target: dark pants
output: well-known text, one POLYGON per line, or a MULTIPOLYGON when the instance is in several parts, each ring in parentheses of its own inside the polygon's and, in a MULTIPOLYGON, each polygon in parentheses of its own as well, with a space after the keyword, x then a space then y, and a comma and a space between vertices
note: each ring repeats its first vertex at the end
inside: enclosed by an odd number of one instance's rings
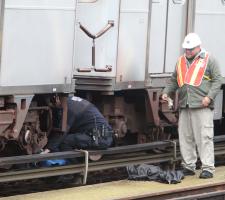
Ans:
POLYGON ((112 136, 108 136, 100 137, 99 136, 97 144, 93 137, 91 135, 84 133, 77 133, 73 134, 69 134, 65 137, 60 146, 60 150, 63 151, 67 151, 75 149, 106 149, 111 146, 112 146, 113 140, 112 136))

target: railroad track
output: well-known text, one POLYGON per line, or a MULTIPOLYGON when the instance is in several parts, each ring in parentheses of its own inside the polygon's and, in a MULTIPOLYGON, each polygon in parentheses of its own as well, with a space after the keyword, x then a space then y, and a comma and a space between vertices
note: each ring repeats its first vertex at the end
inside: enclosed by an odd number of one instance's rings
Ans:
MULTIPOLYGON (((0 166, 9 165, 29 163, 37 163, 45 160, 52 159, 69 159, 78 158, 84 160, 78 164, 71 164, 63 166, 47 167, 35 167, 27 169, 22 170, 10 171, 0 173, 0 183, 30 179, 58 176, 70 174, 83 174, 83 184, 86 184, 88 173, 96 171, 109 169, 122 167, 126 167, 127 165, 144 163, 151 164, 162 163, 166 162, 170 164, 173 164, 181 159, 180 153, 177 149, 178 145, 176 141, 165 141, 161 142, 157 142, 133 145, 126 146, 122 147, 116 147, 105 150, 91 151, 75 151, 63 152, 44 154, 40 154, 20 156, 0 158, 0 166), (96 155, 103 158, 96 161, 89 161, 89 158, 96 155), (157 153, 153 152, 156 148, 163 149, 157 153)), ((215 137, 215 155, 225 155, 225 144, 224 146, 225 136, 215 137)))
POLYGON ((141 195, 130 197, 115 199, 118 200, 166 200, 164 199, 171 200, 224 200, 225 198, 225 181, 223 182, 210 184, 202 186, 195 186, 183 189, 180 189, 163 192, 141 195))
POLYGON ((168 142, 159 142, 155 143, 138 145, 130 145, 129 149, 124 148, 126 147, 114 148, 112 150, 100 151, 94 151, 90 152, 82 151, 65 152, 45 154, 25 156, 20 156, 12 158, 6 158, 0 159, 1 165, 17 164, 26 163, 30 163, 44 160, 48 159, 61 158, 82 158, 84 163, 76 164, 71 164, 63 166, 49 167, 41 167, 30 169, 14 171, 10 171, 2 173, 0 173, 0 182, 18 181, 28 179, 41 178, 55 176, 71 174, 83 174, 84 178, 83 183, 86 184, 87 176, 88 172, 91 172, 109 169, 121 167, 124 167, 131 164, 149 163, 157 163, 168 162, 172 163, 174 159, 174 151, 172 147, 172 143, 168 142), (152 150, 155 146, 160 147, 168 147, 167 152, 163 152, 155 154, 152 150), (102 154, 102 158, 99 160, 90 162, 88 159, 90 155, 102 154))

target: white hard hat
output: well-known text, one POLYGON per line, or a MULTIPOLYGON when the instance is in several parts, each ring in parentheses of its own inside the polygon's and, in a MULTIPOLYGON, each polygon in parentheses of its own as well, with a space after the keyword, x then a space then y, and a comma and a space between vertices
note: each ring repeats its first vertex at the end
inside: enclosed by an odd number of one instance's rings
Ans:
POLYGON ((184 39, 182 46, 184 49, 191 49, 200 45, 201 45, 201 41, 199 36, 195 33, 189 33, 184 39))

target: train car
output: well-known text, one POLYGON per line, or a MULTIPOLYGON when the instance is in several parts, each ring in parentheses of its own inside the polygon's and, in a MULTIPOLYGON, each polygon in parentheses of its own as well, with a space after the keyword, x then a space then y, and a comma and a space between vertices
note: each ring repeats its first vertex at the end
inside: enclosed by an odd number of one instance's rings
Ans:
MULTIPOLYGON (((183 52, 181 45, 186 34, 190 32, 195 32, 199 34, 202 39, 203 46, 216 57, 220 66, 223 77, 225 77, 225 71, 224 69, 225 61, 223 53, 225 49, 225 42, 223 35, 225 28, 223 21, 225 20, 225 0, 219 0, 212 1, 208 0, 141 0, 137 1, 133 0, 80 0, 77 4, 76 20, 74 77, 76 80, 76 94, 85 96, 97 104, 114 128, 118 141, 133 142, 140 143, 168 139, 177 135, 177 96, 175 95, 173 99, 173 108, 169 109, 166 103, 160 100, 160 95, 168 80, 174 70, 177 59, 183 52)), ((224 126, 223 116, 224 114, 224 85, 216 99, 215 113, 214 117, 217 130, 221 130, 224 126)))
MULTIPOLYGON (((1 0, 0 5, 0 101, 0 154, 5 156, 17 153, 19 148, 24 153, 32 154, 37 152, 46 145, 49 133, 53 130, 64 132, 66 125, 66 96, 71 93, 76 92, 76 94, 87 98, 97 105, 113 127, 118 144, 141 143, 169 139, 177 136, 177 95, 173 99, 173 106, 170 110, 167 104, 160 99, 161 93, 174 69, 177 58, 183 52, 181 44, 185 35, 189 32, 195 31, 200 35, 204 47, 217 57, 223 77, 225 77, 223 52, 225 47, 223 38, 225 13, 225 2, 221 0, 209 1, 211 0, 138 0, 1 0), (60 97, 64 104, 61 115, 55 114, 52 99, 60 97)), ((216 129, 221 130, 224 126, 223 118, 224 112, 224 85, 216 99, 215 118, 216 129)))
POLYGON ((68 0, 64 1, 60 0, 1 0, 0 3, 0 155, 3 156, 17 155, 21 153, 30 154, 36 153, 46 145, 49 133, 54 129, 58 131, 64 131, 66 126, 66 96, 74 91, 74 83, 72 78, 73 68, 74 46, 75 18, 76 0, 68 0), (54 98, 62 100, 64 108, 59 117, 54 115, 54 107, 52 101, 54 98))

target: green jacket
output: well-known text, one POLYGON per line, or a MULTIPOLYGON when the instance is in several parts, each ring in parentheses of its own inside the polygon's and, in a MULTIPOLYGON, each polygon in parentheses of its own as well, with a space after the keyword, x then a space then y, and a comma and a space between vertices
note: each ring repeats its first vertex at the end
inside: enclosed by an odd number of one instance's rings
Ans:
MULTIPOLYGON (((178 90, 179 102, 179 104, 180 108, 184 108, 188 105, 190 109, 191 108, 201 108, 203 107, 202 102, 203 97, 208 96, 211 100, 209 107, 213 108, 214 106, 214 100, 216 96, 220 90, 222 83, 222 77, 218 66, 215 60, 212 56, 209 56, 209 58, 208 62, 202 82, 198 87, 185 84, 180 88, 179 87, 177 81, 177 74, 176 67, 169 82, 165 89, 164 88, 163 93, 165 93, 169 95, 169 96, 177 90, 178 90), (209 76, 210 80, 207 78, 209 76)), ((204 58, 205 54, 206 53, 202 50, 198 56, 200 56, 204 58)))

